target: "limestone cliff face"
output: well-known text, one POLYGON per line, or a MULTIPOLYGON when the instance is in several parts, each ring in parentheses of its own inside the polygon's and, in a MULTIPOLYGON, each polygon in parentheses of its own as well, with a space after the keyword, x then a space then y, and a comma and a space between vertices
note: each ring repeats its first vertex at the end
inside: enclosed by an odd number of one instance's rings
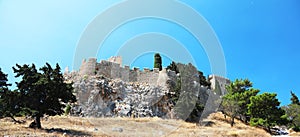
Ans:
MULTIPOLYGON (((84 76, 78 75, 74 73, 68 77, 66 76, 67 81, 75 83, 73 85, 77 99, 77 104, 72 107, 72 115, 83 116, 106 117, 124 116, 133 117, 149 117, 156 116, 166 118, 174 118, 177 116, 174 113, 173 109, 176 104, 171 97, 174 93, 172 91, 176 86, 176 82, 166 77, 166 73, 162 72, 160 78, 158 78, 157 85, 152 85, 147 83, 131 82, 125 82, 119 79, 113 79, 107 78, 101 75, 91 76, 84 76)), ((203 104, 205 104, 207 97, 207 91, 202 87, 201 93, 198 95, 201 99, 203 104)))
MULTIPOLYGON (((72 110, 73 115, 90 116, 94 116, 99 117, 104 116, 108 117, 117 116, 124 116, 141 117, 152 116, 167 117, 171 117, 171 110, 174 105, 168 96, 170 94, 169 89, 171 85, 167 83, 174 83, 169 81, 167 82, 168 78, 163 78, 159 80, 160 85, 151 85, 147 83, 131 82, 125 82, 119 79, 112 79, 101 76, 103 75, 89 76, 72 75, 72 77, 68 77, 67 81, 72 81, 78 101, 76 105, 72 110)), ((161 75, 166 76, 166 73, 161 75)))

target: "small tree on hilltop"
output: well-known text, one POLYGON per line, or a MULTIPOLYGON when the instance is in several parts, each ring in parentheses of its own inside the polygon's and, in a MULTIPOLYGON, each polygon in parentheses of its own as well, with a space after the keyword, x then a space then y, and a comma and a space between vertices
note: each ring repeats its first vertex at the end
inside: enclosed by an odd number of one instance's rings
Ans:
MULTIPOLYGON (((226 114, 224 115, 228 115, 231 118, 230 123, 230 124, 232 128, 235 122, 234 121, 235 117, 239 114, 240 108, 240 106, 238 104, 238 99, 237 97, 239 96, 231 95, 229 96, 224 96, 222 102, 221 106, 222 108, 222 112, 226 114)), ((226 119, 226 116, 225 117, 226 119)))
POLYGON ((3 117, 4 106, 3 104, 4 100, 3 102, 3 97, 8 88, 9 85, 7 83, 8 79, 7 81, 7 74, 5 74, 1 71, 1 67, 0 70, 0 118, 3 117))
POLYGON ((179 71, 175 62, 173 60, 169 66, 167 66, 168 71, 169 70, 177 72, 176 73, 176 74, 180 72, 179 71))
POLYGON ((286 114, 285 113, 284 110, 279 107, 280 105, 280 103, 277 98, 276 99, 277 94, 267 93, 263 93, 263 94, 255 96, 252 96, 250 99, 250 103, 248 106, 248 112, 251 117, 250 124, 254 126, 262 126, 267 129, 270 134, 271 132, 271 127, 275 126, 276 125, 280 125, 282 121, 284 121, 282 117, 286 114))
POLYGON ((8 79, 7 78, 7 74, 5 74, 1 71, 1 67, 0 70, 0 117, 10 117, 16 122, 18 121, 14 119, 14 115, 16 115, 16 109, 17 111, 19 107, 17 105, 19 101, 14 95, 15 95, 19 94, 17 92, 13 92, 8 89, 9 85, 10 86, 12 85, 7 83, 8 79))
POLYGON ((283 109, 285 110, 287 119, 289 122, 289 127, 292 128, 294 129, 292 130, 299 132, 300 130, 300 105, 294 104, 289 104, 288 106, 284 106, 283 109))
POLYGON ((159 53, 156 53, 154 56, 154 68, 159 68, 160 72, 162 69, 162 59, 159 53))
POLYGON ((10 86, 11 86, 11 84, 7 84, 8 79, 7 78, 7 74, 5 74, 0 70, 0 117, 10 117, 14 122, 18 123, 22 123, 22 122, 15 119, 14 116, 16 116, 21 115, 23 111, 22 106, 22 100, 20 96, 20 92, 19 92, 16 90, 12 91, 7 88, 10 86))
POLYGON ((0 114, 3 117, 10 117, 14 122, 18 123, 22 123, 22 121, 19 121, 14 118, 16 116, 21 116, 23 114, 24 110, 22 108, 22 100, 20 94, 21 93, 16 90, 14 91, 6 90, 8 91, 1 92, 0 95, 0 114))
MULTIPOLYGON (((247 105, 250 103, 250 98, 253 96, 258 95, 256 94, 260 91, 259 90, 252 88, 252 84, 248 79, 240 80, 239 81, 238 79, 233 82, 229 83, 231 84, 227 86, 226 87, 228 93, 227 94, 223 96, 224 101, 223 99, 221 106, 222 104, 223 111, 225 114, 235 116, 240 116, 240 119, 244 121, 243 122, 247 123, 248 121, 248 117, 249 117, 247 113, 248 111, 247 105), (231 106, 235 107, 233 108, 227 108, 231 106), (235 105, 233 105, 233 102, 235 102, 235 105), (237 111, 239 112, 234 112, 233 114, 233 111, 237 111), (228 112, 226 111, 229 110, 228 112)), ((234 118, 231 119, 234 120, 234 118)))
POLYGON ((200 83, 200 84, 209 88, 210 88, 211 84, 206 78, 203 74, 203 72, 202 71, 198 71, 198 75, 200 83))
POLYGON ((300 102, 298 98, 295 93, 293 93, 292 91, 290 92, 292 97, 291 96, 291 100, 292 104, 295 104, 300 105, 300 102))
POLYGON ((200 92, 200 87, 201 85, 206 86, 210 86, 210 82, 208 82, 201 71, 197 71, 197 69, 191 64, 186 65, 172 61, 172 63, 166 67, 169 70, 175 71, 177 75, 179 72, 180 76, 179 74, 175 83, 174 81, 174 86, 171 86, 170 91, 168 95, 176 106, 174 108, 176 115, 180 118, 184 119, 189 122, 199 122, 202 113, 204 109, 205 104, 203 102, 203 97, 207 95, 200 92), (193 108, 191 112, 189 114, 189 108, 193 108), (180 83, 184 83, 184 85, 182 84, 180 83), (198 93, 196 92, 194 91, 198 91, 198 93))
POLYGON ((40 118, 44 116, 44 114, 52 116, 56 115, 60 115, 64 113, 65 104, 69 102, 76 102, 76 97, 72 93, 73 89, 72 84, 68 84, 64 82, 64 78, 57 63, 56 68, 53 69, 47 62, 46 65, 40 69, 39 73, 34 64, 30 65, 32 66, 26 65, 21 66, 17 64, 15 69, 13 66, 14 73, 16 73, 16 77, 20 77, 23 79, 16 84, 22 97, 23 107, 29 109, 28 114, 34 117, 34 121, 30 125, 30 127, 35 128, 41 128, 40 118))
POLYGON ((299 100, 297 96, 291 91, 291 104, 290 104, 287 106, 285 106, 281 107, 285 110, 287 119, 289 123, 288 126, 291 128, 293 128, 293 130, 299 132, 300 130, 300 109, 299 100))
POLYGON ((11 84, 7 84, 8 79, 7 78, 7 74, 5 74, 1 71, 1 67, 0 70, 0 90, 1 92, 5 90, 8 90, 8 86, 11 86, 11 84))

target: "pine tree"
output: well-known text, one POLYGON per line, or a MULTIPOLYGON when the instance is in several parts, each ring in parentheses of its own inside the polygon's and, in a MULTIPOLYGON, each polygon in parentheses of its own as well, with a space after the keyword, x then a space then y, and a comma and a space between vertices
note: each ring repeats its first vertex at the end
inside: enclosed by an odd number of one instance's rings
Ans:
POLYGON ((7 83, 8 79, 7 78, 7 74, 6 74, 1 71, 1 67, 0 70, 0 92, 4 91, 8 89, 9 88, 7 87, 12 85, 7 83))
POLYGON ((222 111, 231 118, 230 124, 232 128, 234 124, 234 121, 235 117, 239 114, 240 108, 240 106, 238 104, 238 100, 239 100, 236 95, 232 95, 228 96, 224 96, 222 102, 222 109, 223 109, 222 111))
POLYGON ((5 74, 1 71, 1 67, 0 70, 0 117, 4 117, 6 115, 4 114, 6 110, 5 106, 6 108, 6 95, 8 91, 8 86, 10 86, 10 84, 7 84, 8 79, 7 78, 7 74, 5 74))
POLYGON ((288 124, 288 125, 291 129, 292 127, 294 131, 300 131, 300 105, 299 100, 295 93, 294 94, 291 90, 290 94, 291 92, 291 104, 290 104, 287 106, 281 107, 285 110, 287 119, 289 123, 288 124))
POLYGON ((295 93, 293 93, 292 91, 290 92, 292 97, 291 97, 290 101, 291 99, 292 104, 295 104, 300 105, 300 102, 298 98, 295 93))
MULTIPOLYGON (((243 122, 247 123, 248 121, 248 117, 249 117, 247 113, 248 112, 248 108, 247 107, 250 102, 250 98, 253 96, 258 95, 256 94, 260 91, 259 90, 252 88, 252 83, 247 79, 242 80, 238 80, 238 79, 233 82, 229 83, 231 84, 226 87, 228 93, 224 96, 223 95, 222 107, 225 114, 229 113, 227 114, 234 116, 240 116, 240 119, 244 121, 243 122), (238 107, 235 107, 239 109, 238 110, 234 108, 228 108, 226 107, 234 106, 236 105, 225 105, 228 104, 232 104, 232 102, 235 102, 238 107), (237 112, 226 112, 226 110, 230 110, 239 111, 237 112), (230 102, 225 102, 228 101, 230 102)), ((234 120, 233 117, 232 120, 234 120)))
POLYGON ((8 87, 12 85, 11 84, 7 84, 8 79, 7 78, 7 74, 5 74, 0 70, 0 117, 10 117, 13 121, 17 123, 21 123, 22 122, 17 120, 13 117, 16 116, 21 115, 22 111, 21 107, 22 105, 22 99, 20 98, 20 94, 17 90, 13 91, 9 90, 8 87))
POLYGON ((288 106, 284 106, 283 109, 285 110, 287 119, 288 119, 289 123, 288 125, 289 127, 294 129, 294 131, 300 131, 300 105, 294 104, 289 104, 288 106))
POLYGON ((174 86, 170 90, 170 91, 175 94, 169 94, 169 96, 176 105, 174 108, 175 112, 179 118, 185 119, 186 121, 191 122, 198 122, 204 109, 204 106, 203 101, 200 94, 202 94, 203 93, 198 93, 195 91, 199 91, 200 86, 210 86, 210 82, 208 82, 201 71, 197 71, 195 67, 191 64, 186 65, 172 61, 172 63, 168 66, 167 67, 168 70, 171 70, 176 72, 176 74, 180 74, 174 86), (198 87, 194 84, 199 83, 198 87))
POLYGON ((38 70, 42 71, 40 72, 37 70, 34 64, 30 65, 32 66, 26 65, 21 66, 17 64, 15 69, 13 66, 14 73, 16 73, 16 77, 20 77, 23 79, 17 83, 17 86, 21 95, 23 102, 23 107, 29 110, 27 113, 33 117, 34 117, 34 122, 30 123, 30 127, 35 128, 41 128, 41 124, 40 119, 42 117, 46 114, 50 116, 59 115, 63 114, 64 112, 63 108, 65 108, 65 104, 69 102, 75 102, 76 100, 75 96, 72 93, 73 89, 72 84, 68 84, 64 82, 64 78, 57 63, 56 68, 53 69, 47 62, 46 65, 38 70))
POLYGON ((252 96, 250 99, 250 103, 248 106, 248 112, 251 117, 250 124, 254 126, 261 126, 265 127, 271 134, 271 132, 270 128, 276 125, 279 125, 283 120, 282 116, 286 115, 285 114, 285 111, 279 107, 280 105, 280 103, 277 98, 276 99, 277 94, 268 93, 264 93, 256 96, 252 96))
POLYGON ((179 71, 175 62, 173 60, 169 66, 167 66, 168 71, 169 70, 177 72, 176 73, 176 74, 180 72, 179 71))
POLYGON ((210 88, 211 83, 207 80, 203 74, 203 72, 202 71, 198 71, 198 75, 200 83, 202 86, 206 86, 206 87, 210 88))

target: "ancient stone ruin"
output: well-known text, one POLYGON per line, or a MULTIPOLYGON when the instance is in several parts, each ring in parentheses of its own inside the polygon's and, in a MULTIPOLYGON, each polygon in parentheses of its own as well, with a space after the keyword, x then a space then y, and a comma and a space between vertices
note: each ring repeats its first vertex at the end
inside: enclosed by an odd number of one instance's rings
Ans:
MULTIPOLYGON (((176 114, 174 114, 174 106, 177 104, 170 98, 174 92, 181 74, 177 74, 173 71, 164 69, 160 71, 157 69, 150 70, 148 67, 141 70, 137 68, 130 69, 129 66, 122 66, 122 57, 112 57, 112 58, 98 62, 94 57, 83 61, 79 71, 69 72, 67 68, 64 75, 67 82, 74 82, 73 86, 78 100, 76 104, 72 108, 72 115, 83 116, 108 117, 122 116, 135 117, 139 117, 156 116, 164 118, 176 118, 176 114)), ((198 80, 191 77, 195 74, 188 74, 189 76, 184 83, 191 83, 187 90, 194 90, 204 107, 211 92, 219 85, 222 90, 223 95, 226 91, 224 86, 230 82, 228 79, 213 75, 208 78, 212 83, 210 87, 201 86, 198 80)), ((197 70, 192 64, 185 65, 181 64, 183 70, 197 70)))
MULTIPOLYGON (((106 60, 101 60, 98 64, 95 58, 91 58, 87 60, 83 60, 82 64, 78 73, 82 76, 88 76, 101 75, 107 78, 117 79, 121 79, 125 82, 132 82, 147 83, 151 85, 157 85, 157 81, 159 77, 160 73, 159 69, 157 68, 153 68, 155 69, 151 70, 148 68, 144 68, 143 71, 138 68, 136 68, 130 69, 128 65, 123 67, 120 65, 122 60, 121 57, 111 57, 110 59, 106 60)), ((173 71, 166 71, 168 78, 175 79, 177 74, 173 71)))

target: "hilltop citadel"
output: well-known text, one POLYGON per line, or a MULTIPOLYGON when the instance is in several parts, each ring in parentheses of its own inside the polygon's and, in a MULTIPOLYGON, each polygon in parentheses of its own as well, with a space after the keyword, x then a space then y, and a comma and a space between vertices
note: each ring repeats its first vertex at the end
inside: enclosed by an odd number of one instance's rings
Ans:
MULTIPOLYGON (((112 57, 109 59, 98 62, 94 57, 87 60, 83 60, 79 71, 72 72, 70 73, 66 70, 64 75, 66 80, 74 83, 73 85, 78 101, 77 105, 73 107, 73 115, 104 117, 125 116, 136 116, 140 117, 155 116, 169 118, 174 118, 174 108, 176 104, 172 98, 175 94, 174 90, 177 86, 179 76, 182 80, 181 74, 164 68, 160 72, 158 68, 151 70, 145 67, 142 71, 138 68, 129 69, 131 68, 128 66, 122 66, 122 57, 112 57)), ((190 85, 185 89, 198 95, 197 99, 202 106, 212 105, 214 101, 208 101, 210 96, 218 86, 220 90, 217 94, 222 95, 226 94, 225 86, 231 82, 227 79, 216 75, 211 75, 207 78, 211 83, 209 87, 199 84, 199 77, 194 77, 194 72, 198 70, 191 64, 176 64, 187 70, 194 70, 191 74, 186 73, 191 77, 186 77, 184 84, 190 85)), ((216 110, 209 110, 210 113, 216 110)))
MULTIPOLYGON (((125 82, 134 82, 147 83, 151 85, 157 85, 157 81, 159 77, 160 72, 158 68, 153 68, 153 71, 148 68, 143 68, 143 70, 140 70, 140 68, 135 67, 131 70, 130 67, 126 65, 123 68, 122 63, 122 57, 118 56, 113 56, 115 57, 112 57, 107 60, 102 60, 98 63, 96 58, 89 58, 88 60, 84 59, 81 66, 79 71, 77 72, 82 76, 87 75, 91 76, 96 75, 102 75, 108 78, 119 79, 123 80, 125 82)), ((216 83, 218 83, 221 88, 225 90, 225 86, 229 84, 230 80, 226 78, 212 74, 208 76, 208 79, 211 84, 211 86, 207 88, 214 90, 216 87, 216 83)), ((175 80, 176 78, 176 74, 174 71, 166 70, 167 75, 169 79, 175 80)))

